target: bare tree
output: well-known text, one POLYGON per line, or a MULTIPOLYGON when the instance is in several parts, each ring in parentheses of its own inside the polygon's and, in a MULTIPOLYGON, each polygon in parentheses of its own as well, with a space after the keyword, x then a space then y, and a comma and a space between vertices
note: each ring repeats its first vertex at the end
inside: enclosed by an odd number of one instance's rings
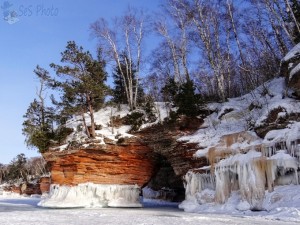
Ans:
POLYGON ((214 1, 210 2, 197 0, 193 0, 192 4, 185 4, 186 15, 188 15, 193 24, 194 40, 206 59, 214 76, 216 79, 219 95, 224 102, 226 98, 225 86, 226 74, 225 64, 223 59, 225 55, 227 55, 226 49, 222 47, 226 45, 221 41, 225 41, 222 38, 223 29, 221 21, 222 17, 219 3, 214 1))
MULTIPOLYGON (((155 29, 162 39, 160 45, 156 50, 153 64, 154 72, 164 74, 165 78, 174 77, 179 83, 191 79, 201 86, 198 90, 205 91, 210 95, 214 95, 223 101, 230 97, 249 92, 265 81, 275 76, 278 72, 278 65, 281 59, 293 45, 293 37, 291 28, 286 19, 291 11, 291 3, 287 0, 250 0, 243 4, 238 4, 232 0, 221 1, 217 0, 206 1, 202 0, 169 0, 165 2, 162 14, 155 23, 155 29)), ((291 15, 292 23, 298 19, 291 15)))
MULTIPOLYGON (((280 51, 283 56, 286 54, 289 49, 291 44, 293 45, 295 44, 293 38, 293 32, 290 25, 287 21, 287 19, 289 16, 289 4, 286 4, 287 0, 251 0, 251 6, 257 9, 260 13, 260 14, 264 15, 263 22, 269 27, 271 31, 275 41, 278 46, 280 51)), ((256 14, 257 17, 261 15, 256 14)))
POLYGON ((46 166, 46 162, 43 157, 35 157, 28 159, 25 166, 28 174, 35 176, 46 175, 47 175, 49 171, 48 170, 46 166))
POLYGON ((181 82, 182 80, 181 74, 180 71, 180 57, 179 59, 177 48, 178 48, 176 43, 175 42, 170 36, 169 31, 168 33, 168 28, 165 22, 163 22, 159 21, 161 22, 156 22, 156 26, 157 32, 159 32, 165 39, 165 47, 169 48, 169 50, 172 60, 170 61, 172 64, 173 69, 174 77, 175 80, 181 82))
POLYGON ((184 3, 180 0, 168 0, 167 4, 164 8, 163 15, 161 15, 155 23, 155 28, 158 34, 163 37, 165 43, 168 48, 171 55, 173 68, 174 78, 176 81, 181 83, 187 81, 191 80, 190 76, 189 57, 191 53, 190 46, 191 39, 188 37, 189 27, 190 22, 187 17, 184 10, 184 3), (171 20, 168 24, 167 19, 164 15, 168 15, 171 20))
POLYGON ((111 26, 104 18, 101 18, 91 25, 91 29, 94 36, 98 39, 99 43, 103 48, 108 58, 114 61, 119 68, 122 76, 127 98, 130 109, 133 110, 137 105, 137 100, 139 80, 139 74, 141 70, 142 60, 142 44, 147 31, 147 23, 146 16, 143 11, 138 11, 132 8, 129 8, 122 17, 115 19, 111 26), (121 62, 121 58, 124 52, 127 58, 125 66, 125 71, 122 67, 121 62), (135 72, 135 82, 133 79, 133 74, 135 72), (135 71, 133 72, 133 67, 135 71))

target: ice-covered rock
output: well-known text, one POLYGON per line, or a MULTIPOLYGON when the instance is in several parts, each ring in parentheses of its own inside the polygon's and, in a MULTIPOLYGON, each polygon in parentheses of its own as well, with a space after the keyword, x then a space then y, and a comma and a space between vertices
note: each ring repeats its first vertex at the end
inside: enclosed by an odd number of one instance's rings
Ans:
POLYGON ((300 97, 300 43, 295 46, 291 50, 283 59, 281 63, 281 74, 285 76, 288 82, 288 86, 292 88, 294 90, 298 97, 300 97))
POLYGON ((208 189, 214 192, 214 201, 223 204, 228 200, 234 191, 238 191, 242 202, 246 202, 250 205, 244 208, 245 204, 237 206, 238 210, 263 210, 263 204, 265 200, 265 190, 272 192, 276 185, 299 184, 299 161, 297 157, 300 150, 298 143, 299 139, 298 123, 293 123, 290 127, 283 130, 273 131, 266 136, 269 140, 257 141, 257 137, 243 132, 227 135, 220 138, 219 144, 209 150, 207 156, 210 166, 199 168, 197 169, 203 173, 194 172, 198 170, 191 170, 185 176, 186 199, 184 204, 182 204, 183 209, 186 204, 190 206, 193 202, 197 205, 205 204, 201 196, 205 196, 204 190, 208 189))
POLYGON ((251 205, 246 201, 242 201, 244 200, 240 201, 236 207, 237 210, 242 211, 246 211, 251 209, 251 205))
POLYGON ((94 207, 141 207, 142 205, 139 201, 140 187, 136 185, 108 185, 88 183, 83 183, 76 186, 52 185, 50 191, 49 196, 42 200, 38 205, 42 207, 57 208, 68 208, 85 207, 89 208, 94 207))

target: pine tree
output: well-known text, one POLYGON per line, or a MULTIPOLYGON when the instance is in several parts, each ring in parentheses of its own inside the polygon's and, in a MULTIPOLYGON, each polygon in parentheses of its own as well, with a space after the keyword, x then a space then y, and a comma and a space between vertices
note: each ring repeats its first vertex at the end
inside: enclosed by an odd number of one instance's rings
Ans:
POLYGON ((171 78, 168 78, 165 85, 162 89, 163 99, 166 102, 175 102, 175 97, 177 94, 179 90, 179 89, 178 85, 173 77, 169 77, 171 78))
POLYGON ((193 82, 192 81, 188 81, 180 85, 177 95, 175 97, 175 103, 178 108, 177 113, 192 117, 196 117, 199 113, 199 106, 201 102, 201 98, 200 95, 196 94, 195 91, 195 87, 193 82))
POLYGON ((35 98, 30 104, 24 117, 26 119, 23 123, 23 127, 22 131, 26 138, 25 141, 28 147, 34 147, 38 148, 39 152, 43 152, 47 150, 50 145, 50 141, 54 136, 52 128, 52 124, 53 112, 51 108, 47 108, 43 107, 41 103, 35 98))
POLYGON ((102 107, 105 97, 107 91, 107 87, 104 82, 106 81, 107 75, 104 69, 105 67, 105 63, 101 55, 101 50, 98 50, 98 58, 94 59, 88 51, 85 52, 82 47, 78 47, 74 41, 70 41, 67 45, 66 50, 61 54, 62 56, 61 62, 66 65, 57 65, 52 63, 50 66, 55 69, 56 73, 61 80, 55 79, 52 80, 52 87, 53 87, 61 91, 62 95, 60 101, 52 101, 61 108, 61 119, 73 114, 80 114, 82 117, 86 132, 89 137, 95 137, 95 128, 94 111, 102 107), (84 113, 89 113, 91 121, 91 129, 89 130, 85 121, 84 113))
POLYGON ((199 113, 199 107, 202 102, 201 103, 201 98, 200 94, 196 94, 195 91, 195 87, 193 81, 189 80, 184 83, 180 84, 175 81, 174 78, 169 78, 166 83, 165 87, 162 90, 164 98, 165 101, 172 102, 177 109, 177 114, 180 115, 184 115, 188 116, 193 117, 197 116, 199 113))
MULTIPOLYGON (((121 75, 119 67, 117 66, 114 71, 113 74, 113 80, 114 85, 113 92, 113 101, 118 104, 128 104, 128 100, 126 94, 124 82, 124 80, 121 75)), ((122 63, 121 65, 122 69, 126 69, 123 65, 122 63)))
POLYGON ((7 179, 10 180, 16 180, 22 178, 23 178, 25 181, 27 177, 27 173, 25 165, 26 165, 27 161, 27 159, 23 153, 17 155, 11 162, 8 166, 8 170, 7 179))
POLYGON ((30 104, 24 116, 25 120, 23 123, 23 127, 22 131, 26 138, 25 141, 28 147, 35 147, 40 151, 38 152, 43 152, 47 150, 50 145, 51 140, 54 136, 53 126, 54 116, 54 109, 45 105, 45 98, 44 94, 45 88, 45 83, 49 76, 47 71, 38 66, 34 71, 40 81, 40 87, 37 93, 38 99, 34 99, 30 104))

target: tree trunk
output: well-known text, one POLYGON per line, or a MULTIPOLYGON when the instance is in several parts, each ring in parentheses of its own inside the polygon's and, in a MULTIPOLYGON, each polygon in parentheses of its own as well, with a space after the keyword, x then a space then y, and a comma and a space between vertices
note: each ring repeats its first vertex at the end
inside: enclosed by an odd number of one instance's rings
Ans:
POLYGON ((90 133, 88 128, 86 122, 84 115, 84 114, 83 110, 81 114, 82 118, 83 124, 86 131, 87 136, 88 136, 89 139, 90 137, 90 133))
POLYGON ((89 113, 90 114, 91 126, 90 137, 95 138, 96 136, 95 131, 95 127, 94 112, 92 105, 92 101, 90 96, 89 95, 88 93, 87 95, 87 101, 89 113))

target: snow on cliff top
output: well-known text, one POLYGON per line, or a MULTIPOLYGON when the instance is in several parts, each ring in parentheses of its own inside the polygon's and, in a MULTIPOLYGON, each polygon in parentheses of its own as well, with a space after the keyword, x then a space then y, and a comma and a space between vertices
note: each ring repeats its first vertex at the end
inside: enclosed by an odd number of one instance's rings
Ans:
MULTIPOLYGON (((128 125, 112 126, 111 121, 111 117, 118 118, 122 118, 131 113, 127 105, 120 105, 119 107, 115 107, 109 106, 105 107, 94 113, 95 124, 99 127, 101 127, 100 129, 96 129, 96 139, 100 140, 100 144, 104 144, 104 138, 107 138, 111 140, 116 141, 122 137, 131 137, 134 135, 128 134, 132 126, 128 125)), ((81 116, 75 116, 66 122, 66 127, 71 128, 75 131, 67 137, 66 144, 60 146, 60 150, 66 149, 69 143, 73 141, 84 144, 86 140, 87 136, 84 130, 82 118, 81 116)), ((154 122, 141 125, 141 129, 155 124, 159 122, 164 120, 168 115, 169 107, 166 103, 158 102, 154 102, 154 113, 157 119, 154 122)), ((91 122, 89 114, 85 114, 85 120, 88 126, 90 126, 91 122)))
POLYGON ((280 77, 281 78, 276 78, 262 85, 250 93, 237 98, 232 98, 223 103, 216 103, 208 104, 208 108, 214 112, 206 118, 204 123, 198 131, 191 135, 180 138, 179 141, 185 141, 195 143, 199 143, 199 149, 194 156, 201 157, 205 156, 210 148, 216 146, 220 141, 222 136, 236 133, 244 131, 248 131, 252 135, 257 137, 255 141, 250 143, 249 142, 243 143, 238 147, 247 147, 256 145, 263 142, 268 142, 268 140, 275 140, 280 141, 290 139, 294 139, 300 136, 300 122, 291 122, 286 129, 274 131, 270 131, 266 137, 269 139, 263 140, 258 137, 253 130, 253 126, 257 127, 264 126, 265 121, 272 110, 280 108, 283 108, 282 112, 278 113, 278 117, 284 117, 292 113, 300 113, 300 102, 294 99, 287 97, 283 97, 286 89, 285 85, 284 78, 280 77))
POLYGON ((296 56, 296 55, 300 55, 300 43, 297 44, 297 45, 293 47, 283 59, 282 61, 287 61, 296 56))
MULTIPOLYGON (((286 62, 290 60, 295 57, 300 58, 300 43, 298 44, 292 48, 290 52, 283 58, 282 62, 286 62)), ((292 69, 289 73, 289 79, 292 79, 294 75, 298 73, 300 70, 300 63, 294 65, 293 59, 289 64, 288 66, 290 70, 292 67, 292 69)))
MULTIPOLYGON (((112 140, 116 140, 116 134, 123 137, 128 136, 132 136, 126 132, 130 131, 130 126, 126 126, 114 127, 111 126, 110 121, 112 116, 121 118, 125 116, 129 113, 129 109, 127 105, 120 105, 119 109, 116 107, 106 107, 94 113, 95 124, 102 128, 96 131, 96 139, 100 140, 100 144, 104 144, 104 137, 108 138, 112 140)), ((60 146, 60 150, 65 150, 70 142, 75 141, 83 144, 87 138, 87 134, 85 132, 83 124, 82 116, 76 115, 71 119, 66 122, 66 127, 71 128, 75 131, 68 136, 65 145, 60 146)), ((90 116, 87 114, 84 115, 87 126, 90 126, 91 123, 90 116)))

